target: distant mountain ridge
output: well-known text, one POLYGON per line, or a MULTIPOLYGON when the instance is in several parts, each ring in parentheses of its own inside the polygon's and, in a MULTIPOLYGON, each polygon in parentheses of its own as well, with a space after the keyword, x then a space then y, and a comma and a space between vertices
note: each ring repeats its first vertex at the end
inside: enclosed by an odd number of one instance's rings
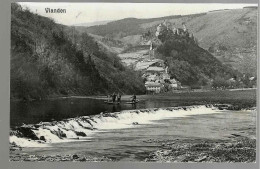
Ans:
MULTIPOLYGON (((115 21, 110 22, 105 25, 92 26, 87 28, 87 31, 90 33, 103 36, 107 36, 113 38, 121 38, 126 36, 140 34, 144 31, 146 30, 141 27, 141 24, 155 22, 157 21, 161 22, 162 20, 166 20, 180 18, 183 16, 181 15, 175 15, 173 16, 168 16, 157 18, 144 19, 132 18, 127 18, 115 21)), ((184 16, 194 17, 202 15, 204 15, 204 13, 200 14, 186 15, 184 16)), ((77 27, 78 30, 82 31, 86 31, 86 28, 82 27, 77 27)))
POLYGON ((105 21, 100 21, 92 22, 80 23, 72 25, 73 26, 82 26, 87 27, 99 25, 104 25, 108 23, 114 21, 112 20, 107 20, 105 21))

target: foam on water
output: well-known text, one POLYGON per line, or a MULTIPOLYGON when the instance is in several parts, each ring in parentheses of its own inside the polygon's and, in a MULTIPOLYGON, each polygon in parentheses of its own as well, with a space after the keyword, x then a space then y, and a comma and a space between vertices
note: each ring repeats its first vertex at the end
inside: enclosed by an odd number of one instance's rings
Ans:
POLYGON ((134 127, 141 127, 135 124, 142 124, 142 126, 146 124, 150 124, 157 123, 156 121, 158 120, 174 118, 183 118, 188 116, 197 115, 209 114, 216 113, 220 113, 224 111, 217 110, 213 107, 199 106, 188 106, 190 107, 161 108, 134 110, 127 110, 119 112, 95 115, 96 116, 86 116, 74 118, 67 119, 62 121, 59 121, 40 123, 36 125, 30 125, 22 126, 33 132, 34 134, 39 140, 26 137, 25 138, 26 134, 20 132, 25 130, 18 130, 12 133, 20 133, 18 134, 12 134, 10 137, 10 143, 14 143, 19 146, 24 147, 36 147, 49 146, 49 143, 53 143, 66 142, 76 138, 80 140, 81 138, 85 139, 91 135, 96 132, 103 132, 112 129, 118 129, 134 127), (41 137, 44 141, 40 141, 41 137))
POLYGON ((9 139, 10 143, 14 143, 19 146, 24 147, 46 147, 49 145, 45 144, 41 144, 35 141, 30 141, 30 139, 25 138, 21 138, 14 135, 10 136, 9 139))

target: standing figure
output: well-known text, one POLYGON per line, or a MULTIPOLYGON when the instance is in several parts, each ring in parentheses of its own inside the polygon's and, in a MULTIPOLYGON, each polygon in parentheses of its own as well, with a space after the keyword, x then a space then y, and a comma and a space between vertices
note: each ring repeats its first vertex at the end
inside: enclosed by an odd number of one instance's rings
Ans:
POLYGON ((116 100, 116 96, 115 91, 112 96, 112 101, 115 102, 116 100))
POLYGON ((121 101, 121 97, 120 93, 118 93, 117 98, 117 102, 120 103, 121 101))
POLYGON ((136 95, 135 94, 130 98, 132 98, 132 102, 136 102, 136 95))

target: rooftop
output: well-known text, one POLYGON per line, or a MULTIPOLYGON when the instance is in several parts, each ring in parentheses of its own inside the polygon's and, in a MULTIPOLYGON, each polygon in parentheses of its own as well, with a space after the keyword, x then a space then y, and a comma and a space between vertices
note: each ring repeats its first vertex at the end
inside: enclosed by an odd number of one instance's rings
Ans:
POLYGON ((146 83, 145 86, 148 87, 161 87, 161 84, 156 82, 148 82, 150 83, 146 83))
POLYGON ((170 79, 170 81, 173 85, 174 84, 178 82, 174 79, 170 79))
POLYGON ((150 67, 145 71, 153 71, 160 72, 165 71, 164 68, 160 67, 150 67))

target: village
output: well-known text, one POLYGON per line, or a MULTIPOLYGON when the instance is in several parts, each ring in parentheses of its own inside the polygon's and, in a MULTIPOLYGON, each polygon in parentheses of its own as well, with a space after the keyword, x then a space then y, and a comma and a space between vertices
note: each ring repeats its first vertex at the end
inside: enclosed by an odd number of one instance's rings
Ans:
POLYGON ((133 54, 128 53, 126 54, 120 54, 123 63, 128 66, 133 68, 134 70, 143 72, 142 73, 142 77, 143 77, 147 93, 148 94, 160 93, 166 91, 173 90, 177 90, 181 88, 181 83, 179 82, 175 79, 170 77, 168 70, 168 67, 165 65, 163 60, 154 58, 153 55, 154 50, 141 50, 143 51, 136 52, 133 54))
POLYGON ((168 22, 165 21, 157 26, 155 34, 152 34, 150 30, 142 35, 141 36, 142 42, 141 40, 140 46, 136 49, 130 52, 122 53, 118 55, 126 66, 131 67, 137 71, 141 71, 144 81, 146 89, 146 94, 153 94, 171 91, 175 92, 181 89, 185 89, 187 87, 182 86, 181 83, 174 78, 169 75, 168 67, 164 62, 164 61, 155 57, 155 46, 161 43, 158 38, 162 33, 163 29, 172 29, 173 33, 182 36, 188 36, 194 39, 193 34, 189 34, 187 29, 184 23, 182 24, 183 28, 176 28, 168 22))

